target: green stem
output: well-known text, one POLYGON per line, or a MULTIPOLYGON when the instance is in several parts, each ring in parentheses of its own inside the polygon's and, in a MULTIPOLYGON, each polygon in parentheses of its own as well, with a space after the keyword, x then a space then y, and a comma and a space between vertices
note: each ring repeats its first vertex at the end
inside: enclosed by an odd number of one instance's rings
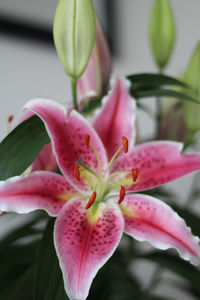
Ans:
POLYGON ((74 109, 78 110, 77 99, 77 79, 76 77, 72 77, 71 80, 72 93, 73 99, 73 103, 74 109))
MULTIPOLYGON (((161 115, 161 111, 162 107, 161 99, 162 98, 158 97, 156 99, 156 116, 157 114, 156 121, 156 136, 158 140, 160 138, 161 128, 161 119, 162 119, 161 115)), ((163 74, 163 69, 160 68, 159 70, 159 74, 163 74)))

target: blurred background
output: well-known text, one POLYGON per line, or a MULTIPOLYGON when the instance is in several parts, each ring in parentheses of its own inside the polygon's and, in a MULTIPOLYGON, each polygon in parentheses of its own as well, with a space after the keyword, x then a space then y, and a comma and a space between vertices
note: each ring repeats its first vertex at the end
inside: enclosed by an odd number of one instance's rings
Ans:
MULTIPOLYGON (((1 140, 7 133, 8 128, 7 119, 10 114, 14 115, 16 119, 20 117, 22 107, 29 99, 40 97, 54 99, 62 103, 71 103, 71 91, 68 79, 60 63, 53 44, 52 33, 53 18, 57 4, 57 0, 0 0, 0 7, 0 117, 1 121, 0 132, 1 140)), ((148 28, 148 22, 153 0, 95 0, 94 4, 106 31, 114 57, 114 73, 120 76, 140 72, 156 72, 156 68, 153 62, 149 48, 147 32, 148 28)), ((199 22, 200 0, 175 0, 171 1, 176 20, 177 40, 173 56, 166 70, 169 75, 176 76, 185 69, 189 57, 196 44, 200 39, 199 22)), ((151 135, 154 130, 153 123, 145 113, 139 113, 139 119, 140 137, 144 138, 151 135)), ((188 176, 171 185, 179 195, 183 204, 187 196, 192 176, 188 176), (183 188, 187 186, 188 190, 183 188)), ((174 287, 175 291, 164 285, 158 288, 157 293, 164 293, 169 296, 175 296, 177 300, 189 300, 193 298, 179 291, 174 287)), ((134 270, 136 276, 143 278, 147 283, 153 267, 149 264, 136 264, 134 270)), ((153 100, 148 99, 149 104, 153 106, 153 100)), ((165 276, 171 278, 172 274, 165 273, 165 276)))

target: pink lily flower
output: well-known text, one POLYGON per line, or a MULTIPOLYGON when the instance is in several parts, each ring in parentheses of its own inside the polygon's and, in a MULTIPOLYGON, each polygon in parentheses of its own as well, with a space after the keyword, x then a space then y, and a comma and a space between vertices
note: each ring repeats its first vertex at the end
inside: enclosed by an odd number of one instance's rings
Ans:
POLYGON ((134 128, 133 118, 135 111, 135 104, 129 95, 127 82, 117 79, 96 118, 92 127, 78 112, 50 100, 38 99, 28 102, 26 108, 37 114, 44 122, 52 141, 53 149, 59 166, 63 176, 54 173, 43 171, 34 172, 29 175, 15 177, 0 183, 0 211, 14 211, 20 213, 27 213, 36 209, 45 209, 50 216, 56 216, 54 235, 55 246, 63 276, 66 292, 71 300, 82 300, 87 298, 92 281, 98 271, 111 256, 120 242, 123 232, 141 241, 147 240, 160 249, 176 248, 181 256, 188 260, 199 256, 199 239, 193 236, 183 220, 167 205, 161 201, 149 196, 130 192, 135 192, 150 189, 200 169, 200 154, 180 154, 182 147, 181 143, 169 142, 150 142, 138 146, 128 145, 128 140, 133 140, 134 128))
POLYGON ((110 78, 111 70, 111 57, 109 49, 103 29, 99 20, 96 15, 96 39, 94 47, 87 67, 82 76, 78 79, 77 84, 77 89, 80 102, 81 101, 88 100, 92 98, 100 96, 107 92, 108 87, 110 78))

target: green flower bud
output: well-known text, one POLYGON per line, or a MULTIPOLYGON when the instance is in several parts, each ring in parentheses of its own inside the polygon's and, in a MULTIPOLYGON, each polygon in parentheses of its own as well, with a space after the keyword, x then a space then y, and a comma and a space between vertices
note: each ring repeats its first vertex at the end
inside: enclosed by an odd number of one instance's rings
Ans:
MULTIPOLYGON (((182 78, 183 81, 188 85, 190 89, 186 91, 188 94, 192 96, 200 102, 200 43, 198 43, 192 55, 185 73, 184 74, 182 78)), ((200 130, 200 104, 196 104, 188 101, 185 101, 182 103, 183 107, 184 117, 186 124, 187 128, 190 132, 194 133, 199 130, 200 130)))
POLYGON ((95 14, 92 2, 92 0, 59 0, 54 20, 53 32, 55 45, 60 59, 63 66, 67 74, 73 77, 80 77, 84 71, 88 63, 92 50, 94 46, 96 34, 96 27, 95 14))
POLYGON ((173 15, 169 0, 155 0, 155 1, 150 19, 149 26, 149 39, 154 59, 159 68, 162 70, 168 62, 169 59, 172 53, 175 41, 175 34, 176 36, 175 28, 175 24, 173 15))

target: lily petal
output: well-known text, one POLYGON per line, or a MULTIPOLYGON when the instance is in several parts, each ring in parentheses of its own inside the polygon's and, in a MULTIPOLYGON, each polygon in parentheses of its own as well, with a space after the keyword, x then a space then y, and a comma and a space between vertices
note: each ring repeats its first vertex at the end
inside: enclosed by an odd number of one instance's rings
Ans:
POLYGON ((82 76, 78 78, 77 85, 77 89, 79 96, 80 101, 87 100, 90 98, 99 96, 103 93, 106 93, 108 88, 109 80, 111 72, 111 57, 109 49, 103 29, 99 20, 96 15, 96 39, 95 43, 88 65, 82 76))
POLYGON ((110 159, 122 144, 122 136, 126 136, 132 145, 135 138, 134 124, 135 116, 135 102, 129 94, 129 81, 117 78, 112 84, 112 89, 107 96, 103 99, 103 107, 95 119, 93 125, 103 142, 108 154, 108 156, 110 159))
POLYGON ((50 142, 49 144, 45 145, 35 160, 33 161, 32 166, 32 171, 44 170, 49 171, 55 171, 57 168, 57 164, 55 156, 53 152, 52 145, 50 142))
POLYGON ((33 211, 37 209, 43 209, 48 212, 49 216, 56 216, 67 200, 73 196, 77 193, 74 189, 66 180, 63 176, 56 174, 42 171, 38 171, 33 173, 29 175, 21 176, 17 176, 9 179, 5 181, 0 181, 0 211, 8 212, 27 213, 33 211))
POLYGON ((50 100, 44 99, 35 99, 27 103, 25 107, 26 108, 36 113, 44 122, 52 141, 53 149, 58 164, 62 172, 69 182, 78 188, 86 191, 88 187, 82 178, 79 182, 74 175, 74 169, 78 160, 81 158, 84 163, 98 173, 98 161, 91 147, 85 144, 85 135, 90 135, 90 140, 98 153, 101 160, 102 168, 102 175, 107 165, 107 156, 103 144, 95 131, 79 113, 69 108, 67 109, 62 105, 50 100))
POLYGON ((98 271, 110 257, 116 248, 121 238, 124 227, 124 223, 122 215, 118 207, 113 204, 103 205, 99 207, 98 216, 92 220, 90 218, 90 210, 86 210, 82 199, 77 198, 68 202, 61 211, 55 223, 55 244, 64 279, 65 289, 68 295, 71 300, 82 300, 86 299, 93 279, 98 271))
MULTIPOLYGON (((200 170, 200 154, 185 154, 181 155, 182 145, 181 143, 171 142, 169 141, 163 142, 157 141, 159 142, 151 142, 139 145, 135 147, 125 155, 122 155, 114 161, 112 172, 121 171, 131 171, 132 168, 137 169, 138 174, 136 182, 133 185, 129 179, 129 187, 126 189, 133 191, 140 191, 150 189, 171 181, 181 177, 194 171, 200 170)), ((120 176, 115 181, 121 181, 120 176)))
POLYGON ((167 205, 163 202, 152 197, 140 194, 133 195, 126 195, 121 206, 124 215, 125 223, 125 233, 126 233, 141 241, 149 241, 156 247, 160 249, 167 249, 171 247, 176 248, 179 253, 184 259, 188 260, 195 257, 198 257, 200 253, 199 243, 199 239, 191 234, 191 230, 186 226, 185 221, 181 218, 167 205))

